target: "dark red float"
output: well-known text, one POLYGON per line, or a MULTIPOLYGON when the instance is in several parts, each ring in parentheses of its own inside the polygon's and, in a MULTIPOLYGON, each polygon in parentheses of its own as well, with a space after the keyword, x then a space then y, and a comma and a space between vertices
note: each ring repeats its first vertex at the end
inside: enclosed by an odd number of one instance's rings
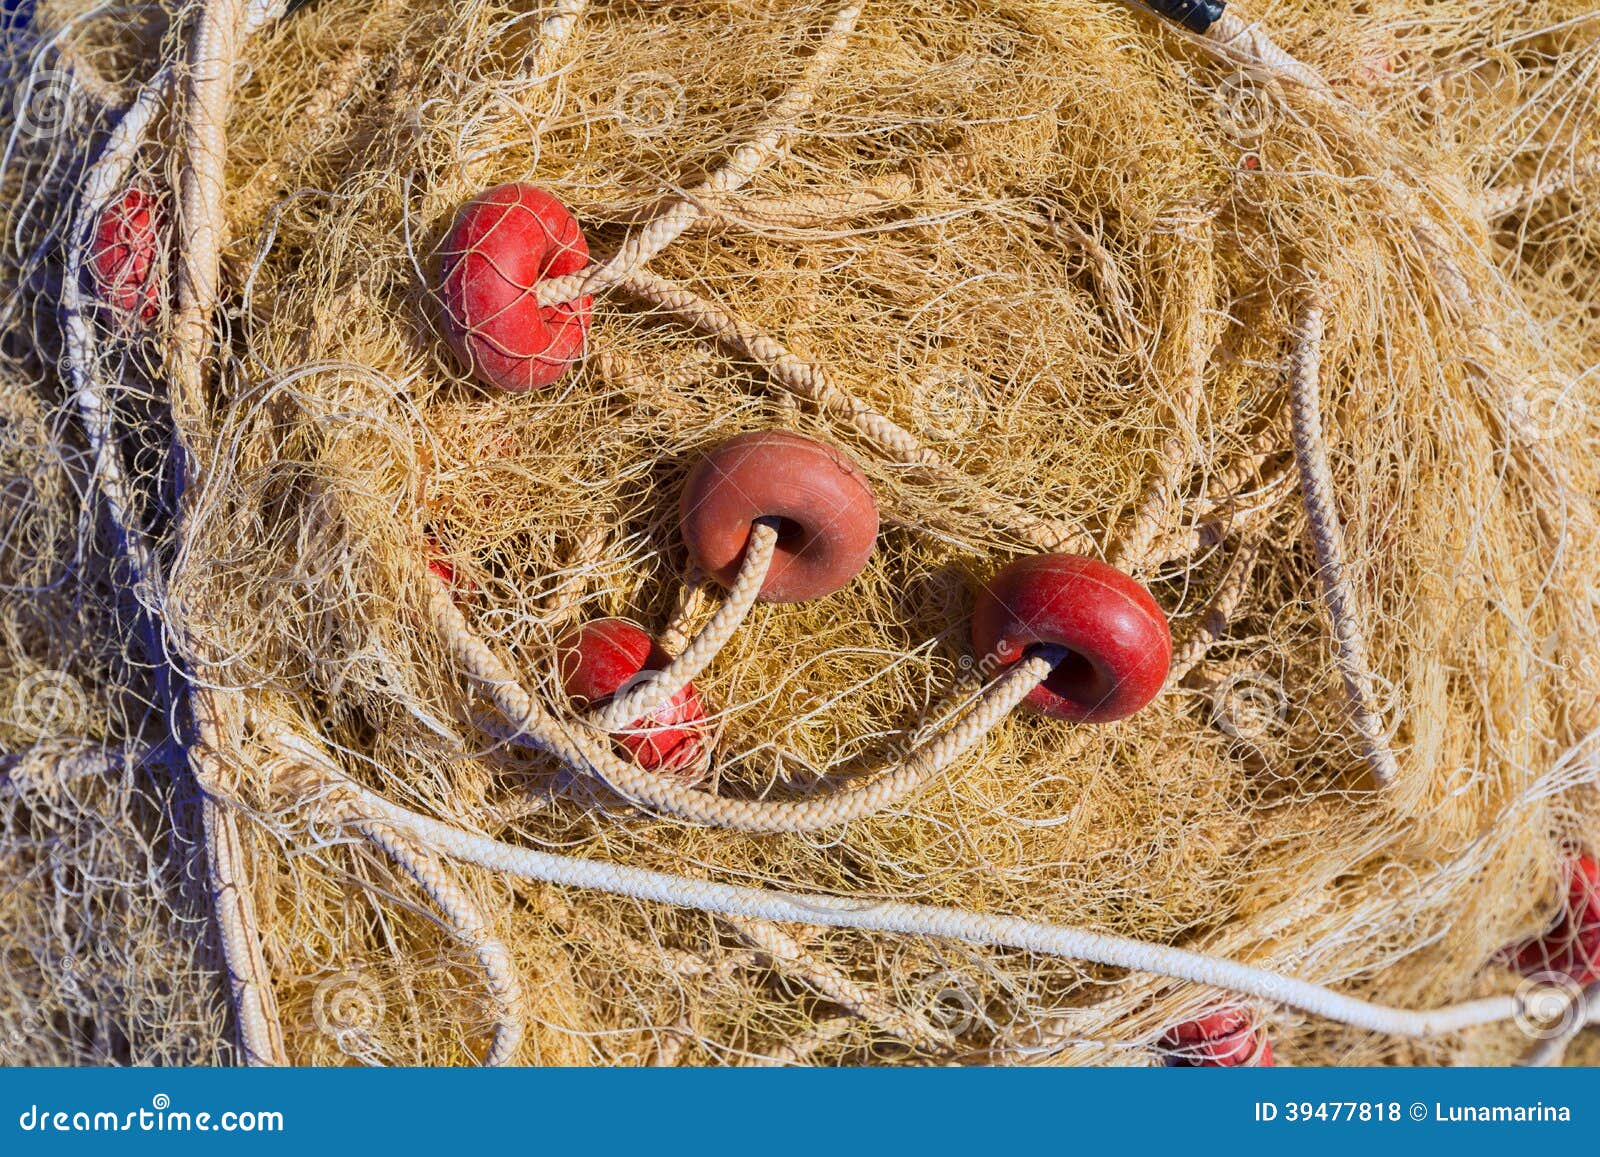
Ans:
POLYGON ((159 206, 152 195, 137 187, 132 187, 103 209, 96 220, 87 264, 99 299, 113 309, 146 322, 154 320, 159 312, 162 294, 162 281, 159 257, 160 244, 159 237, 163 222, 159 206))
POLYGON ((1180 1067, 1274 1067, 1273 1049, 1264 1032, 1256 1031, 1244 1011, 1230 1009, 1218 1011, 1168 1030, 1162 1041, 1169 1065, 1180 1067))
POLYGON ((876 540, 879 522, 876 505, 868 482, 853 461, 836 448, 790 432, 770 430, 736 436, 707 454, 691 472, 680 502, 680 529, 693 562, 726 587, 734 582, 755 522, 765 520, 779 532, 773 560, 759 596, 767 602, 798 602, 829 594, 847 585, 863 568, 876 540))
POLYGON ((1555 922, 1543 935, 1520 946, 1514 954, 1518 971, 1530 976, 1545 972, 1561 973, 1582 986, 1600 979, 1600 865, 1592 855, 1577 855, 1566 863, 1567 891, 1564 908, 1555 922))
POLYGON ((1021 661, 1030 647, 1045 644, 1066 648, 1069 654, 1024 702, 1041 713, 1075 722, 1104 723, 1127 717, 1148 704, 1163 689, 1171 659, 1171 638, 1166 616, 1145 589, 1122 572, 1093 558, 1063 554, 1044 554, 1020 558, 997 573, 979 594, 972 624, 972 641, 984 673, 1021 661))
POLYGON ((555 196, 532 185, 515 183, 497 186, 471 199, 458 215, 443 245, 440 274, 446 333, 457 354, 480 382, 516 393, 549 385, 581 358, 592 313, 592 297, 540 307, 535 296, 540 282, 582 270, 590 263, 587 245, 577 221, 555 196))
MULTIPOLYGON (((635 687, 643 674, 665 668, 671 659, 645 631, 623 619, 594 620, 564 638, 559 645, 559 671, 564 689, 580 710, 588 711, 605 705, 620 691, 635 687)), ((689 779, 697 776, 704 752, 705 714, 698 694, 692 683, 612 738, 643 769, 677 773, 689 779)))

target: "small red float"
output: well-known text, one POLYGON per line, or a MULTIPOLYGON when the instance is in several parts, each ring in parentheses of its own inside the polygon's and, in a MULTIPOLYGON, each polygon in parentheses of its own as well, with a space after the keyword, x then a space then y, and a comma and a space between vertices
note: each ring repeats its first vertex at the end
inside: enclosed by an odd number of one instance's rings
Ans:
POLYGON ((133 186, 101 211, 95 223, 88 265, 99 300, 117 311, 135 316, 143 322, 153 321, 159 312, 162 291, 159 256, 159 233, 163 224, 160 209, 152 194, 133 186))
POLYGON ((514 182, 492 188, 469 201, 459 213, 445 241, 440 272, 447 335, 457 354, 479 381, 514 393, 550 385, 581 357, 592 313, 592 296, 547 306, 538 305, 535 293, 540 282, 579 271, 589 265, 588 247, 576 220, 559 200, 543 189, 514 182))
MULTIPOLYGON (((559 645, 559 673, 565 691, 582 711, 605 705, 616 694, 637 684, 641 675, 667 667, 670 658, 646 632, 624 619, 594 620, 563 639, 559 645)), ((704 710, 696 689, 690 684, 612 738, 642 769, 671 772, 690 779, 698 774, 704 751, 704 710)))
POLYGON ((1019 662, 1032 645, 1060 645, 1071 652, 1024 702, 1041 713, 1076 722, 1104 723, 1127 717, 1148 704, 1163 687, 1171 660, 1170 630, 1165 615, 1146 590, 1122 572, 1093 558, 1063 554, 1044 554, 1022 558, 1002 569, 980 593, 972 622, 972 638, 982 669, 1019 662))
POLYGON ((1244 1012, 1237 1010, 1222 1010, 1172 1028, 1164 1035, 1162 1043, 1168 1053, 1168 1064, 1177 1067, 1274 1067, 1272 1047, 1264 1032, 1257 1032, 1244 1012))
POLYGON ((798 602, 829 594, 847 585, 863 568, 876 540, 879 524, 876 504, 866 478, 849 458, 832 446, 786 431, 770 430, 736 436, 709 453, 692 471, 682 494, 680 528, 693 562, 725 586, 734 583, 755 522, 765 520, 779 532, 772 562, 759 596, 767 602, 798 602))
POLYGON ((1566 866, 1567 892, 1565 907, 1555 922, 1543 935, 1520 946, 1515 953, 1516 968, 1526 975, 1553 972, 1566 975, 1581 986, 1600 979, 1600 865, 1592 855, 1578 855, 1569 860, 1566 866))
POLYGON ((428 571, 457 593, 470 593, 473 588, 472 582, 459 574, 455 566, 439 544, 430 537, 424 539, 428 571))

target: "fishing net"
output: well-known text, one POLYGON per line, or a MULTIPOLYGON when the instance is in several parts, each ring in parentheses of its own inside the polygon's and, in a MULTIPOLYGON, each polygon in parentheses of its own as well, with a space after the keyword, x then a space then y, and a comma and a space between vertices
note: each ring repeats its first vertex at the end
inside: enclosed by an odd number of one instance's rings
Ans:
POLYGON ((1600 841, 1600 466, 1600 220, 1590 209, 1600 178, 1600 17, 1578 0, 1217 4, 620 0, 443 4, 235 1, 114 7, 62 0, 7 39, 3 171, 3 727, 0 1042, 10 1063, 1121 1064, 1407 1064, 1577 1060, 1600 955, 1590 853, 1600 841), (763 430, 820 443, 876 500, 871 555, 837 590, 792 603, 756 599, 795 529, 762 522, 717 575, 681 536, 682 495, 720 446, 763 430), (1093 557, 1145 588, 1170 625, 1171 667, 1155 700, 1116 722, 1066 722, 1021 702, 1077 685, 1076 651, 986 652, 971 624, 1005 567, 1046 555, 1093 557), (588 247, 527 292, 585 334, 536 389, 508 393, 450 305, 462 207, 513 181, 544 191, 588 247), (590 702, 568 694, 578 631, 628 619, 667 671, 590 702), (687 701, 685 755, 665 763, 630 721, 687 701))

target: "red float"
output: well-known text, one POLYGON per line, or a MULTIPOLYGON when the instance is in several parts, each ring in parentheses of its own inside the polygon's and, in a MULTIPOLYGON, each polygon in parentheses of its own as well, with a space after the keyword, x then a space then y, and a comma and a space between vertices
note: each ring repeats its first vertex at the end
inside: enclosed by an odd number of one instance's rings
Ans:
POLYGON ((111 308, 145 322, 153 321, 159 313, 162 293, 159 254, 159 234, 163 226, 160 208, 152 195, 134 186, 100 212, 95 224, 88 264, 98 298, 111 308))
POLYGON ((1515 962, 1519 971, 1530 976, 1545 972, 1562 973, 1581 986, 1600 979, 1600 865, 1592 855, 1578 855, 1569 860, 1566 866, 1567 892, 1565 907, 1555 923, 1541 936, 1516 949, 1515 962))
MULTIPOLYGON (((619 691, 637 685, 640 675, 665 668, 671 659, 645 631, 623 619, 604 619, 588 623, 559 643, 559 671, 564 689, 581 711, 603 706, 619 691)), ((704 751, 705 713, 692 683, 612 738, 642 769, 675 773, 690 779, 698 774, 704 751)))
POLYGON ((849 458, 832 446, 786 431, 771 430, 739 435, 711 451, 691 472, 680 502, 680 530, 694 563, 727 587, 735 581, 754 523, 764 520, 777 529, 778 539, 771 565, 759 597, 767 602, 798 602, 829 594, 847 585, 863 568, 876 540, 879 523, 876 504, 866 478, 849 458))
POLYGON ((457 593, 470 593, 473 589, 473 583, 459 574, 455 566, 438 543, 431 538, 426 538, 424 542, 427 558, 427 567, 430 572, 457 593))
POLYGON ((444 243, 440 274, 447 335, 457 354, 480 382, 517 393, 552 384, 582 356, 592 311, 592 297, 541 307, 535 298, 539 282, 576 272, 590 265, 588 248, 577 221, 558 199, 538 187, 516 183, 497 186, 475 197, 460 211, 444 243))
POLYGON ((1062 553, 1023 557, 1000 571, 979 594, 972 624, 972 640, 984 672, 1021 661, 1030 647, 1041 644, 1065 647, 1070 653, 1024 702, 1041 713, 1075 722, 1104 723, 1127 717, 1148 704, 1163 688, 1171 660, 1171 638, 1166 616, 1145 589, 1122 572, 1092 558, 1062 553))
POLYGON ((1168 1065, 1179 1067, 1274 1067, 1272 1048, 1264 1033, 1255 1031, 1246 1013, 1239 1010, 1223 1010, 1171 1028, 1163 1037, 1163 1046, 1168 1051, 1168 1065))

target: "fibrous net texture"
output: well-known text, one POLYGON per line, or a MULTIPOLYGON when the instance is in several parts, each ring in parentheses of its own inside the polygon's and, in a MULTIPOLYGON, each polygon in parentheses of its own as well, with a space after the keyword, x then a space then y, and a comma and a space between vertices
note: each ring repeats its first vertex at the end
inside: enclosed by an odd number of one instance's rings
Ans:
POLYGON ((1597 396, 1600 17, 1583 3, 1263 3, 1243 14, 1327 80, 1323 92, 1283 81, 1127 5, 910 1, 866 6, 773 153, 736 192, 693 198, 700 216, 632 282, 599 291, 582 361, 552 387, 514 395, 477 385, 446 343, 436 288, 442 239, 469 197, 507 180, 535 183, 568 206, 600 261, 763 132, 820 49, 840 5, 757 1, 416 5, 312 3, 240 40, 225 138, 219 287, 198 396, 176 386, 175 293, 152 320, 90 311, 118 456, 159 580, 132 575, 84 424, 60 310, 83 180, 124 108, 170 63, 177 77, 126 179, 159 206, 160 267, 175 275, 195 213, 179 202, 198 6, 50 4, 6 49, 3 422, 3 726, 0 1044, 9 1063, 238 1059, 234 1005, 212 922, 189 699, 202 686, 228 705, 207 790, 238 823, 242 871, 286 1060, 299 1063, 475 1064, 502 1040, 521 1064, 1159 1063, 1162 1031, 1222 1003, 1245 1003, 1284 1064, 1508 1063, 1531 1043, 1513 1022, 1408 1040, 1168 977, 961 941, 746 920, 510 877, 417 849, 411 872, 273 737, 314 742, 347 778, 405 808, 508 843, 721 882, 1013 915, 1208 951, 1388 1004, 1419 1009, 1517 989, 1503 949, 1547 928, 1564 893, 1563 862, 1600 841, 1597 396), (558 679, 560 640, 600 616, 691 636, 718 604, 678 537, 678 493, 699 456, 737 433, 793 429, 848 452, 875 491, 883 528, 864 571, 841 592, 803 604, 758 604, 696 680, 714 740, 705 793, 782 801, 832 793, 904 754, 989 678, 967 634, 980 583, 1046 538, 1120 564, 1161 603, 1186 667, 1134 718, 1082 727, 1018 710, 908 798, 827 831, 761 834, 707 827, 630 804, 595 775, 517 742, 441 635, 431 601, 443 573, 461 613, 554 719, 579 726, 558 679), (915 437, 921 466, 792 388, 768 360, 687 320, 661 279, 697 294, 915 437), (1355 623, 1390 781, 1357 721, 1340 631, 1355 623), (1309 313, 1316 313, 1317 446, 1296 442, 1309 313), (1327 514, 1339 524, 1344 623, 1329 619, 1327 514), (1326 460, 1332 506, 1306 502, 1305 454, 1326 460), (545 20, 583 9, 561 37, 545 20))

